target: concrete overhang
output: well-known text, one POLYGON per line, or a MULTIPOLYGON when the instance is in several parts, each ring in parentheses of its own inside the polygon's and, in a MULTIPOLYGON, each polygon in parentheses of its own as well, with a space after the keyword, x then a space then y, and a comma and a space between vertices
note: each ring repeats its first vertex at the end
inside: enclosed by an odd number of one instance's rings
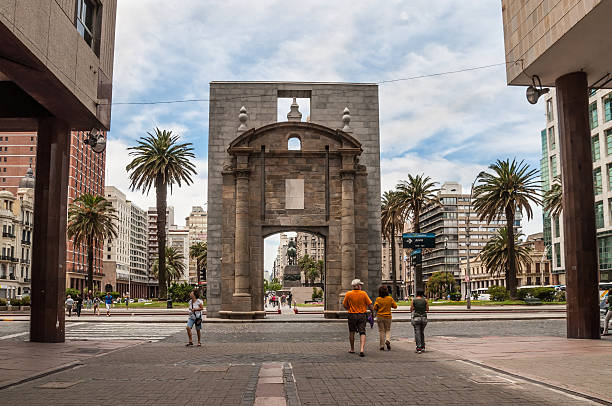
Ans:
MULTIPOLYGON (((28 98, 35 102, 37 111, 41 107, 47 112, 40 116, 54 116, 68 123, 72 130, 88 130, 94 128, 108 130, 110 126, 110 106, 106 100, 96 106, 85 106, 73 92, 35 55, 20 40, 8 27, 0 22, 0 80, 4 83, 12 83, 16 86, 7 86, 2 89, 11 89, 14 94, 23 93, 19 96, 22 100, 28 98), (16 87, 22 92, 15 92, 16 87)), ((6 124, 0 124, 0 129, 5 130, 11 126, 10 122, 19 123, 29 123, 27 130, 32 130, 32 125, 36 120, 32 118, 33 111, 27 109, 22 112, 15 112, 13 117, 4 116, 0 118, 6 124)), ((9 104, 11 95, 1 92, 0 98, 6 98, 9 104)))
MULTIPOLYGON (((612 0, 603 0, 590 11, 538 57, 531 61, 529 55, 534 48, 530 50, 511 66, 512 61, 508 61, 508 85, 527 86, 532 84, 532 75, 538 75, 541 80, 543 86, 554 87, 556 78, 572 72, 583 71, 587 73, 589 86, 609 74, 608 78, 595 85, 599 88, 605 80, 612 78, 612 35, 610 35, 610 28, 612 24, 612 0)), ((602 87, 612 89, 612 80, 602 87)))

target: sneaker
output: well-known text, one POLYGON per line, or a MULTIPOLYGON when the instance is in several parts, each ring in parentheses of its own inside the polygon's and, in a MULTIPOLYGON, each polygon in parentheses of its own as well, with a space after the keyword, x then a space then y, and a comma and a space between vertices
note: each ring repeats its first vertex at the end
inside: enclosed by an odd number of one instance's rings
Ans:
POLYGON ((390 351, 391 349, 390 341, 387 340, 385 343, 388 350, 390 351))

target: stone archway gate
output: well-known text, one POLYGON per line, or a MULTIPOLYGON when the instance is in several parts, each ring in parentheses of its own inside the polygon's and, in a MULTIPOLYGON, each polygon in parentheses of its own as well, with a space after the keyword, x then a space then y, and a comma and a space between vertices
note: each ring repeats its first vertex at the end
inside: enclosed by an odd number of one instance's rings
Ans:
POLYGON ((212 82, 211 86, 209 146, 207 310, 209 317, 244 318, 264 317, 263 304, 263 275, 264 237, 283 230, 304 230, 324 236, 326 243, 326 317, 335 317, 342 311, 340 303, 353 278, 360 278, 371 295, 379 287, 381 275, 380 183, 377 85, 354 84, 212 82), (310 122, 293 121, 276 122, 278 97, 310 97, 310 122), (289 138, 299 138, 301 150, 288 150, 289 138))

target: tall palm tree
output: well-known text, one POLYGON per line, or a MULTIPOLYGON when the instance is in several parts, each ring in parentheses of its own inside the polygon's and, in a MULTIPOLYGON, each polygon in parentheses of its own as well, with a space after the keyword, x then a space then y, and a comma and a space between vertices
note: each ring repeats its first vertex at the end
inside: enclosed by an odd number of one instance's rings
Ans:
POLYGON ((148 194, 152 186, 156 187, 156 195, 158 256, 161 260, 158 278, 160 298, 165 299, 167 294, 165 250, 166 242, 166 229, 167 189, 169 185, 172 193, 172 187, 175 183, 180 187, 183 182, 187 185, 192 183, 192 175, 196 174, 195 165, 189 160, 195 157, 191 143, 178 143, 179 135, 172 135, 172 132, 156 128, 154 134, 148 133, 148 136, 139 138, 138 145, 128 148, 134 159, 126 166, 131 183, 130 190, 139 190, 148 194))
MULTIPOLYGON (((180 280, 186 269, 184 261, 184 257, 178 250, 173 247, 165 247, 165 266, 167 275, 166 280, 166 287, 169 288, 172 282, 180 280)), ((159 279, 160 266, 159 265, 159 259, 156 259, 152 266, 151 272, 154 277, 159 279)))
POLYGON ((197 281, 199 286, 200 278, 200 274, 201 270, 206 268, 207 258, 207 242, 196 242, 190 246, 190 250, 189 254, 190 258, 194 259, 196 260, 197 276, 197 281))
MULTIPOLYGON (((489 240, 481 251, 480 256, 485 268, 493 275, 498 275, 503 272, 507 274, 510 263, 508 245, 508 229, 504 227, 498 230, 496 235, 489 240)), ((530 255, 531 249, 527 246, 518 245, 518 238, 523 235, 520 233, 514 235, 515 243, 513 246, 512 256, 518 272, 522 272, 523 266, 533 262, 530 255)))
POLYGON ((505 215, 508 238, 507 248, 508 252, 508 270, 506 274, 506 285, 512 298, 516 298, 517 282, 517 271, 516 256, 511 254, 515 248, 514 223, 517 210, 526 212, 528 220, 534 215, 530 203, 541 204, 540 195, 540 183, 537 179, 538 171, 529 167, 524 161, 517 162, 515 158, 511 161, 507 160, 498 160, 488 168, 494 173, 481 172, 478 177, 478 183, 474 189, 474 209, 479 215, 481 221, 486 220, 488 223, 505 215))
POLYGON ((87 289, 93 292, 93 277, 94 247, 100 242, 108 238, 116 238, 117 234, 116 223, 118 220, 115 210, 110 202, 101 196, 89 194, 83 194, 74 200, 74 202, 69 206, 68 215, 67 234, 68 238, 73 239, 74 244, 78 247, 86 243, 88 264, 87 275, 87 289))
POLYGON ((563 209, 562 204, 562 195, 563 191, 561 181, 558 176, 553 179, 553 183, 550 189, 544 193, 543 200, 543 207, 544 211, 549 213, 553 217, 558 217, 561 213, 563 209))
POLYGON ((397 232, 402 232, 405 219, 404 212, 398 203, 399 203, 399 194, 395 191, 387 191, 383 193, 381 204, 381 226, 383 235, 387 241, 391 244, 391 272, 393 287, 393 291, 388 294, 395 295, 397 288, 396 265, 397 260, 395 239, 397 232))
MULTIPOLYGON (((398 204, 404 214, 405 218, 411 217, 412 219, 414 232, 420 233, 420 215, 425 206, 429 204, 437 204, 438 200, 435 194, 438 190, 436 187, 437 183, 432 181, 430 177, 423 174, 414 176, 408 174, 408 180, 402 181, 396 186, 398 197, 398 204)), ((417 290, 424 290, 422 271, 422 264, 418 263, 415 268, 415 281, 417 290)))

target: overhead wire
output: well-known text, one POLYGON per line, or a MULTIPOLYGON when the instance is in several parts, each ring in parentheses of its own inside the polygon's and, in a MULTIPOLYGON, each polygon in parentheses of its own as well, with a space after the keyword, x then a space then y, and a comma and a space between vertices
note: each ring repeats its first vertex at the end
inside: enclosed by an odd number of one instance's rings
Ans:
MULTIPOLYGON (((456 70, 439 72, 428 74, 419 75, 402 78, 383 80, 372 83, 379 85, 383 84, 400 82, 447 75, 473 71, 491 68, 505 65, 516 62, 518 61, 509 61, 500 63, 478 66, 465 68, 456 70)), ((114 106, 123 105, 151 105, 170 104, 187 103, 208 102, 212 101, 211 99, 201 98, 194 98, 190 99, 169 100, 151 101, 117 102, 109 103, 114 106)), ((246 99, 256 97, 270 96, 267 94, 257 94, 255 95, 245 95, 220 99, 214 99, 218 101, 226 101, 240 99, 246 99)), ((328 93, 325 95, 336 94, 341 94, 349 92, 349 90, 344 90, 328 93)))

